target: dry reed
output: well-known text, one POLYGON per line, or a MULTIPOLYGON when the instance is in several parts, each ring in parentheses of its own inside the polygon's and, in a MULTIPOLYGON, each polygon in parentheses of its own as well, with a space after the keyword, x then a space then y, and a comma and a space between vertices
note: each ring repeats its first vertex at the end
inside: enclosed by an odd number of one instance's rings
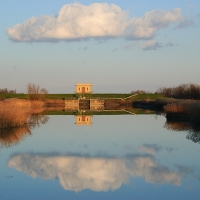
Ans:
POLYGON ((170 103, 172 104, 168 104, 164 106, 164 111, 167 113, 186 113, 187 111, 186 106, 185 108, 185 104, 179 103, 170 103))
POLYGON ((168 114, 183 114, 187 115, 192 122, 196 123, 200 123, 200 101, 188 100, 182 100, 182 101, 166 105, 165 107, 164 105, 164 111, 168 114))
POLYGON ((25 99, 24 101, 12 100, 6 101, 8 100, 0 102, 0 128, 6 128, 17 127, 22 126, 26 124, 28 119, 30 110, 29 105, 30 105, 25 99))
POLYGON ((44 101, 36 100, 30 100, 31 107, 33 108, 37 108, 44 107, 45 106, 45 102, 44 101))

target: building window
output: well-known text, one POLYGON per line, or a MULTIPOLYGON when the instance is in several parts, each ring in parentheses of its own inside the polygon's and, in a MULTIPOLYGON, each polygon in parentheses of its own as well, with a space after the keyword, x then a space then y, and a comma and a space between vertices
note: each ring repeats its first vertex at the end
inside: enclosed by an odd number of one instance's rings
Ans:
POLYGON ((79 86, 79 90, 80 92, 80 88, 79 86))
POLYGON ((88 88, 87 86, 87 90, 88 92, 88 88))

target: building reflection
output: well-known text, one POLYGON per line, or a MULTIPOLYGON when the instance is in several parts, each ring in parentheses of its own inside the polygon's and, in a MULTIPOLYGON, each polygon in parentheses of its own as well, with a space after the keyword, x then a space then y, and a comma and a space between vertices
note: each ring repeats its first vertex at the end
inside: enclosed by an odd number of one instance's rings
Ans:
POLYGON ((76 125, 92 125, 92 116, 90 115, 77 115, 76 118, 76 125))
POLYGON ((124 110, 123 108, 119 109, 115 109, 109 110, 105 108, 103 102, 102 104, 102 100, 90 100, 90 104, 87 103, 86 100, 81 100, 84 102, 81 102, 77 100, 68 100, 68 102, 69 103, 65 104, 65 107, 64 111, 67 112, 73 112, 73 115, 75 115, 75 124, 78 125, 92 125, 92 116, 102 114, 100 115, 105 115, 112 114, 110 115, 121 114, 135 114, 131 108, 132 111, 128 110, 124 110))

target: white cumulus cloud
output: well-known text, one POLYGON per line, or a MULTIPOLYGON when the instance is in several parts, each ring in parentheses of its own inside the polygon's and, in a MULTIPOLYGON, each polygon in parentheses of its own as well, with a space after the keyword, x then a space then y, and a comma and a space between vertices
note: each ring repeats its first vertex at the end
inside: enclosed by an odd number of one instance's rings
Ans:
POLYGON ((181 13, 181 9, 178 8, 170 10, 158 10, 145 13, 143 17, 135 18, 130 18, 128 11, 124 11, 118 6, 114 4, 100 3, 94 3, 87 6, 77 3, 73 3, 62 6, 57 16, 46 15, 38 17, 32 17, 21 24, 18 24, 12 27, 7 28, 7 33, 10 39, 14 41, 25 42, 54 41, 67 40, 76 40, 94 38, 109 38, 122 37, 132 39, 149 39, 155 37, 157 31, 168 26, 173 23, 180 22, 182 18, 181 13))
POLYGON ((131 157, 127 158, 99 158, 101 157, 94 158, 78 156, 59 156, 42 155, 23 154, 19 155, 16 155, 11 158, 8 163, 8 166, 14 168, 27 174, 34 178, 39 177, 43 179, 58 179, 62 187, 66 190, 76 191, 80 191, 86 189, 90 189, 96 191, 105 191, 118 189, 123 184, 128 183, 128 180, 132 177, 140 177, 144 178, 147 182, 163 184, 168 183, 166 184, 180 185, 180 181, 181 177, 180 173, 171 170, 166 167, 157 164, 152 156, 143 156, 135 155, 131 157))

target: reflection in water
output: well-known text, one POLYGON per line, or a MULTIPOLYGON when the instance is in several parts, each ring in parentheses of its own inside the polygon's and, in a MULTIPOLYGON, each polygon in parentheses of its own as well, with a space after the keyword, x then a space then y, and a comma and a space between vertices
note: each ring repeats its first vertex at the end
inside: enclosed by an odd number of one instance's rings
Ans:
POLYGON ((141 146, 138 148, 139 151, 150 155, 154 155, 159 151, 162 149, 162 148, 157 145, 153 144, 145 144, 141 146))
POLYGON ((167 121, 164 126, 167 130, 176 131, 187 131, 188 133, 186 137, 187 139, 191 140, 196 143, 200 143, 200 125, 191 123, 187 122, 189 123, 174 121, 167 121))
POLYGON ((48 122, 49 118, 49 117, 45 115, 41 115, 35 114, 33 115, 31 115, 28 120, 28 125, 29 123, 32 127, 39 126, 41 125, 39 124, 46 124, 48 122))
POLYGON ((190 131, 187 135, 186 138, 193 141, 195 143, 200 143, 200 132, 194 132, 190 131))
POLYGON ((15 145, 16 145, 26 137, 26 136, 31 135, 31 129, 36 128, 34 127, 41 125, 39 124, 43 124, 47 123, 48 119, 49 119, 48 116, 42 115, 30 115, 29 119, 27 120, 28 122, 28 124, 21 127, 11 128, 6 128, 0 129, 0 143, 1 147, 9 147, 15 145))
POLYGON ((31 132, 29 127, 27 126, 23 126, 25 127, 12 128, 0 129, 0 145, 3 147, 10 147, 10 146, 18 144, 20 141, 24 139, 27 135, 31 135, 31 132))
POLYGON ((92 116, 90 115, 77 115, 76 118, 76 125, 91 125, 92 123, 92 116))
POLYGON ((80 191, 87 188, 94 191, 105 191, 118 189, 124 183, 128 183, 129 179, 136 177, 140 177, 144 178, 146 182, 164 184, 170 184, 178 186, 180 185, 181 174, 170 169, 168 167, 162 166, 156 163, 155 158, 151 155, 133 155, 128 157, 122 158, 89 157, 77 156, 46 155, 38 154, 40 155, 30 154, 19 154, 11 157, 8 163, 8 166, 14 168, 27 174, 34 178, 39 177, 43 179, 58 179, 62 187, 66 190, 76 191, 80 191))

